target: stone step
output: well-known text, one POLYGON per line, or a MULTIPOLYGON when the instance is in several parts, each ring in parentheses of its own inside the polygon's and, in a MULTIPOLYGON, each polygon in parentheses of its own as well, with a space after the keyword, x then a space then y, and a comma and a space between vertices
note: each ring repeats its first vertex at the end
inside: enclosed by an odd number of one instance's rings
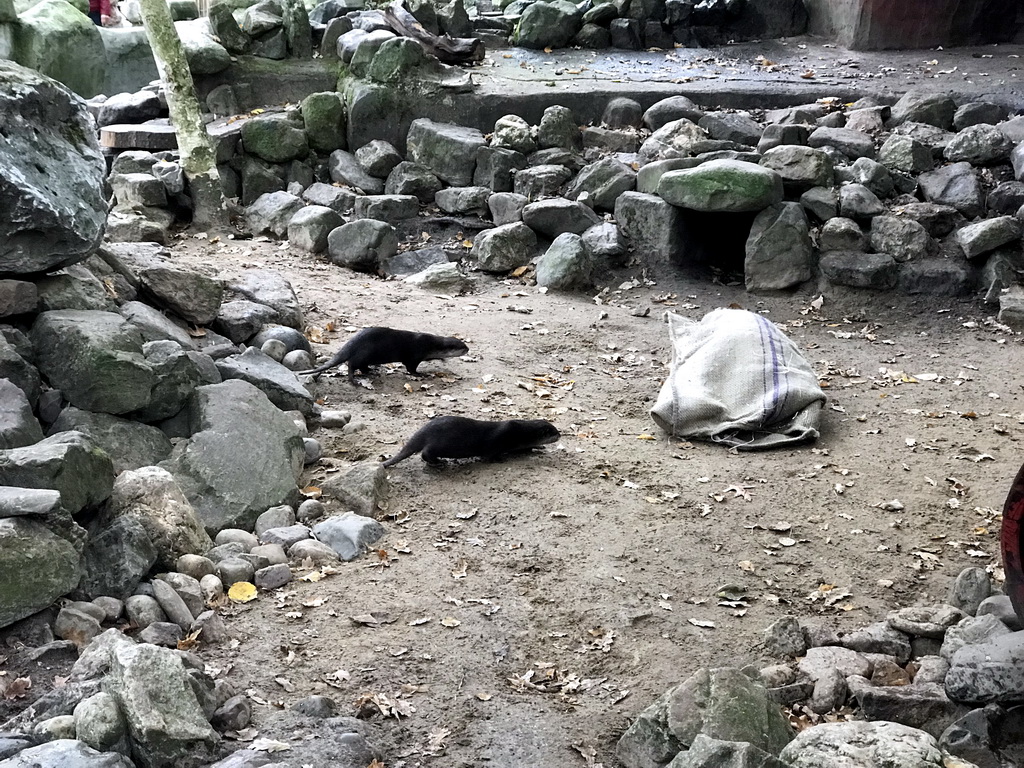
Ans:
POLYGON ((158 120, 139 124, 118 124, 106 126, 100 129, 100 143, 102 147, 112 148, 123 150, 133 149, 155 151, 173 149, 177 149, 177 140, 174 127, 165 120, 158 120))

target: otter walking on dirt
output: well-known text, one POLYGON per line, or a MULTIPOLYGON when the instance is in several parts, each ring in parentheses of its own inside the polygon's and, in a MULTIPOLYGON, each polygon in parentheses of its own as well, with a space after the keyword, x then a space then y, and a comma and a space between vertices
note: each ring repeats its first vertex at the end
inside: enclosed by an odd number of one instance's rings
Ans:
POLYGON ((349 383, 355 384, 355 371, 367 374, 370 366, 393 362, 401 362, 410 374, 416 374, 419 364, 426 360, 442 359, 461 356, 469 352, 467 345, 458 338, 379 327, 369 327, 358 332, 344 344, 340 350, 324 364, 298 374, 316 376, 329 369, 347 362, 349 383))
POLYGON ((479 457, 490 460, 502 454, 525 451, 555 442, 560 438, 560 433, 554 425, 543 419, 525 420, 485 421, 456 416, 444 416, 432 420, 415 432, 398 453, 384 462, 383 466, 391 466, 418 452, 427 464, 436 465, 444 458, 464 458, 479 457))

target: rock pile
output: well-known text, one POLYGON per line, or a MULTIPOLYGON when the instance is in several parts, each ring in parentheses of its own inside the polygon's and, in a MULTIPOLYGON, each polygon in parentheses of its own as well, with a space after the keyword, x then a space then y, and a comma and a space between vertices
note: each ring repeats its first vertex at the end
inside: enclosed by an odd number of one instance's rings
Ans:
POLYGON ((803 2, 791 0, 759 0, 755 2, 738 2, 726 0, 630 0, 624 3, 611 0, 582 4, 571 3, 566 0, 505 0, 499 4, 504 8, 504 17, 519 21, 512 41, 517 45, 538 49, 572 46, 595 49, 611 47, 629 50, 672 49, 676 43, 691 47, 722 44, 733 41, 786 37, 803 34, 807 29, 808 15, 803 2))
POLYGON ((651 768, 668 764, 674 768, 736 768, 751 765, 803 768, 840 764, 847 768, 871 768, 878 765, 952 766, 1016 766, 1024 757, 1024 713, 1018 705, 1024 700, 1024 679, 1018 662, 1024 655, 1024 633, 1006 595, 994 593, 988 574, 981 568, 967 568, 954 580, 946 603, 893 610, 883 621, 844 635, 788 617, 776 621, 765 631, 764 652, 796 660, 759 668, 701 670, 644 710, 619 741, 617 754, 627 768, 651 768), (803 728, 795 735, 783 715, 783 706, 803 728))
MULTIPOLYGON (((321 446, 306 434, 310 419, 345 425, 347 414, 321 413, 295 371, 312 366, 309 344, 302 334, 302 314, 291 285, 274 272, 255 270, 226 283, 176 265, 160 246, 148 244, 98 246, 107 209, 102 198, 104 165, 83 103, 53 82, 13 65, 4 65, 17 87, 0 89, 9 138, 2 168, 5 211, 0 288, 0 601, 0 625, 25 664, 70 650, 82 652, 68 685, 45 694, 0 728, 0 765, 188 766, 209 763, 221 754, 218 732, 247 726, 248 700, 206 676, 202 661, 178 647, 199 648, 227 639, 217 609, 240 583, 242 600, 259 589, 273 590, 291 581, 293 570, 354 559, 385 532, 372 516, 387 489, 383 468, 375 462, 353 466, 323 485, 325 492, 359 513, 335 514, 319 500, 303 499, 296 485, 304 465, 318 460, 321 446), (38 114, 62 117, 38 123, 38 114)), ((363 766, 375 756, 358 731, 341 722, 339 732, 352 735, 353 765, 363 766)), ((121 192, 137 180, 121 178, 113 186, 121 192)), ((17 682, 3 677, 3 692, 17 682)))
MULTIPOLYGON (((534 265, 538 284, 565 290, 585 289, 610 267, 625 263, 627 245, 646 266, 701 265, 742 271, 749 291, 788 289, 815 279, 826 285, 960 296, 978 290, 986 301, 1000 304, 1001 322, 1024 328, 1024 295, 1017 286, 1024 212, 1024 120, 987 101, 958 105, 946 96, 909 93, 891 107, 866 99, 845 107, 832 99, 755 116, 743 112, 703 110, 682 95, 658 102, 645 111, 634 100, 619 98, 608 103, 601 124, 579 127, 568 108, 550 106, 536 127, 514 114, 499 118, 489 136, 474 128, 416 118, 407 131, 405 153, 381 139, 345 150, 343 102, 331 101, 328 119, 314 118, 313 102, 325 108, 332 94, 315 94, 294 111, 237 121, 235 153, 223 168, 229 180, 234 167, 242 170, 236 179, 250 232, 286 237, 296 246, 354 270, 385 274, 421 273, 413 279, 452 291, 469 286, 457 263, 499 275, 534 265), (482 229, 466 259, 457 246, 447 251, 417 243, 425 213, 457 218, 463 231, 482 229)), ((110 179, 116 190, 132 182, 110 179)))

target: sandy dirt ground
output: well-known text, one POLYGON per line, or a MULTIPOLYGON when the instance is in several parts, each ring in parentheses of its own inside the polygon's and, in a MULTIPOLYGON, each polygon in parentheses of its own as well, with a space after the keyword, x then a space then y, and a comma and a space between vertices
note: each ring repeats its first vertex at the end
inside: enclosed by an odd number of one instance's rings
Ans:
MULTIPOLYGON (((293 281, 323 359, 360 326, 381 325, 462 336, 471 349, 468 358, 425 363, 420 379, 386 366, 353 388, 342 374, 321 378, 314 390, 325 408, 350 410, 359 430, 315 430, 326 455, 303 479, 314 485, 349 462, 390 456, 406 437, 433 415, 455 414, 481 418, 547 417, 562 431, 562 441, 532 454, 494 463, 467 461, 434 470, 415 457, 393 467, 381 548, 314 582, 301 581, 226 612, 237 646, 204 651, 204 659, 257 701, 254 727, 270 721, 266 712, 316 692, 334 697, 341 713, 365 715, 389 768, 427 766, 617 765, 614 743, 634 715, 700 667, 766 662, 760 648, 764 627, 785 614, 848 631, 882 618, 892 609, 942 599, 953 577, 966 565, 998 567, 998 510, 1020 462, 1022 344, 978 302, 828 290, 816 310, 817 291, 760 298, 705 275, 647 274, 636 266, 603 276, 597 289, 586 295, 543 294, 526 279, 499 280, 479 274, 475 292, 454 298, 347 271, 275 243, 187 241, 175 247, 181 258, 225 277, 255 266, 275 268, 293 281), (694 317, 733 303, 766 314, 800 344, 829 395, 820 440, 808 447, 755 454, 668 439, 648 416, 670 360, 665 310, 694 317)), ((301 739, 316 732, 311 728, 275 737, 301 739)))

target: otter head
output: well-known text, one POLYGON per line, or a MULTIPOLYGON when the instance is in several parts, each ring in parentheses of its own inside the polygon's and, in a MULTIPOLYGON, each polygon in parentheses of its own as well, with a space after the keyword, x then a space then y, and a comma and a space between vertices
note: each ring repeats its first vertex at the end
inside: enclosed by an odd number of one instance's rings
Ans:
POLYGON ((557 442, 561 436, 559 431, 554 425, 547 421, 542 419, 535 419, 524 422, 528 426, 531 432, 531 437, 535 440, 537 445, 543 445, 557 442))
POLYGON ((469 352, 468 346, 460 339, 453 337, 437 337, 436 346, 430 353, 429 359, 442 359, 462 356, 469 352))

